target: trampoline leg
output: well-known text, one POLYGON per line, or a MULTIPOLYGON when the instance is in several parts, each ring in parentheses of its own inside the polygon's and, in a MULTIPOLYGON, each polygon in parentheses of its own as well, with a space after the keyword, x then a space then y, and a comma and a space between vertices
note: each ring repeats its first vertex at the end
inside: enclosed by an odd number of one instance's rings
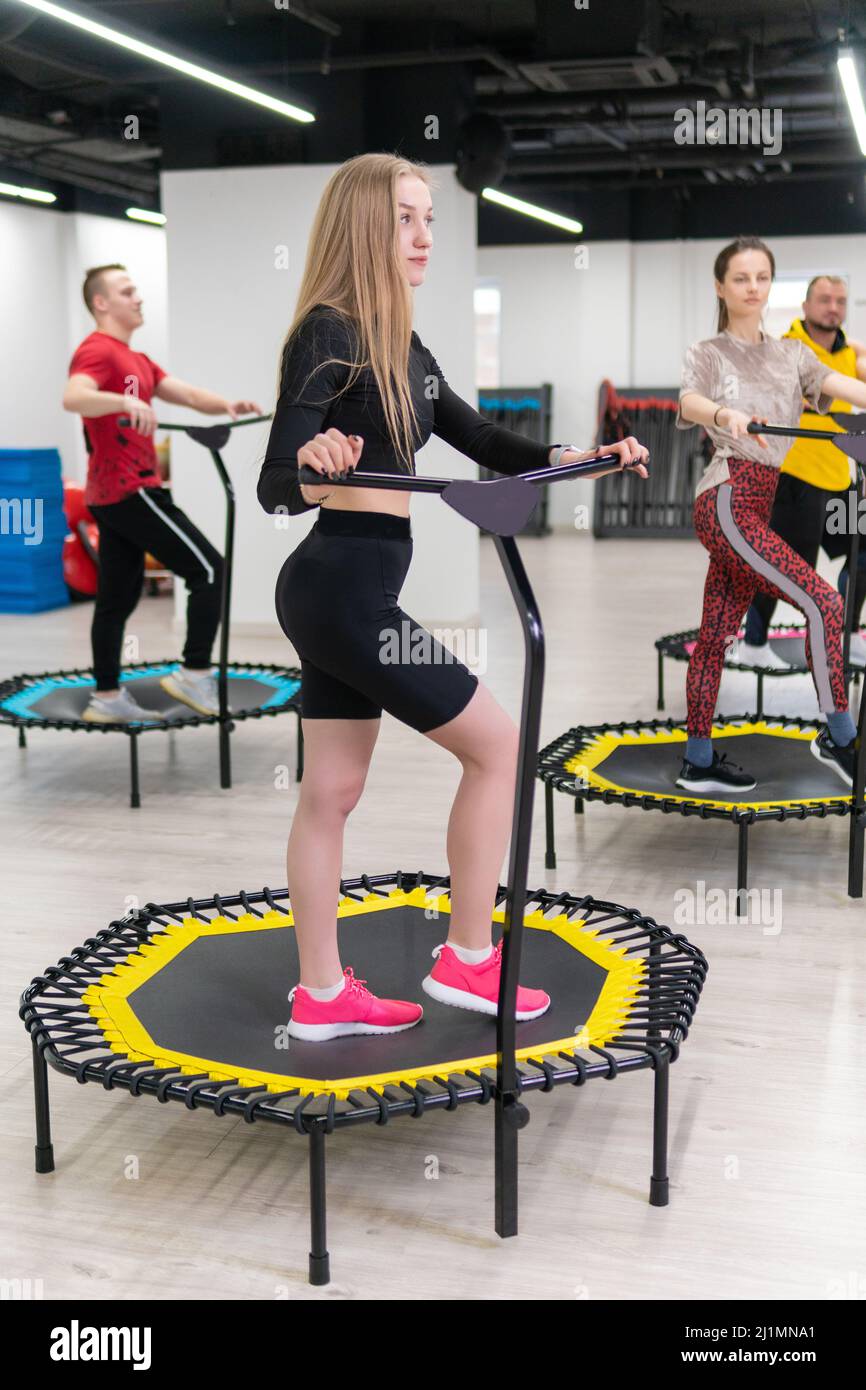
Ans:
POLYGON ((33 1061, 36 1129, 35 1168, 38 1173, 46 1173, 54 1171, 54 1158, 50 1132, 50 1118, 47 1065, 43 1054, 40 1050, 35 1036, 31 1034, 33 1061))
POLYGON ((664 658, 663 654, 659 649, 658 654, 658 687, 657 710, 662 711, 665 709, 664 696, 664 658))
POLYGON ((137 746, 138 734, 130 733, 130 804, 132 808, 139 808, 141 804, 140 795, 138 757, 138 751, 137 746))
POLYGON ((311 1239, 311 1248, 309 1256, 309 1282, 316 1287, 330 1283, 330 1269, 326 1235, 326 1184, 325 1161, 325 1131, 321 1123, 313 1123, 309 1134, 311 1239))
POLYGON ((219 749, 220 787, 226 789, 231 787, 230 725, 227 721, 221 719, 219 725, 219 749))
POLYGON ((495 1104, 495 1230, 500 1237, 505 1238, 516 1235, 518 1228, 518 1126, 507 1112, 509 1098, 497 1096, 495 1104))
POLYGON ((654 1070, 653 1156, 653 1169, 651 1177, 649 1202, 654 1206, 667 1206, 669 1201, 669 1181, 667 1168, 669 1075, 670 1065, 669 1056, 666 1050, 658 1060, 654 1070))
POLYGON ((304 768, 304 743, 302 721, 300 712, 297 712, 297 752, 296 781, 301 782, 304 768))
POLYGON ((864 837, 866 837, 866 811, 852 809, 849 830, 849 859, 848 896, 854 898, 862 898, 864 890, 864 837))
POLYGON ((19 725, 18 730, 18 746, 22 749, 27 747, 26 737, 23 726, 19 725))
POLYGON ((857 753, 852 791, 852 801, 849 831, 849 860, 848 893, 851 898, 862 898, 864 890, 864 840, 866 836, 866 693, 861 692, 858 716, 857 753))
POLYGON ((757 672, 757 701, 756 718, 762 718, 764 710, 764 677, 763 672, 757 672))
POLYGON ((579 796, 575 796, 574 813, 576 815, 580 815, 584 813, 584 799, 579 796))
POLYGON ((741 918, 747 914, 748 847, 748 835, 749 823, 742 819, 738 824, 738 860, 737 883, 737 910, 736 915, 741 918))
POLYGON ((551 783, 545 781, 545 822, 546 842, 545 865, 547 869, 556 869, 556 858, 554 836, 554 813, 553 788, 551 783))

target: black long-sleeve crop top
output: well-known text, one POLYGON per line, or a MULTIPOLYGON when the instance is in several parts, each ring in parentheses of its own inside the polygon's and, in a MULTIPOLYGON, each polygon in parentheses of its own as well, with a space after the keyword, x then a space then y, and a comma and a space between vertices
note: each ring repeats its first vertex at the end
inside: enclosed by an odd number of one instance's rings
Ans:
MULTIPOLYGON (((361 371, 347 390, 343 391, 352 369, 326 360, 332 357, 354 360, 357 350, 349 320, 327 306, 317 306, 302 322, 283 355, 279 395, 257 491, 261 506, 269 513, 286 510, 293 516, 317 506, 303 501, 298 480, 297 452, 304 444, 333 425, 346 435, 361 435, 364 445, 355 477, 365 472, 406 472, 388 432, 376 379, 369 366, 361 371)), ((408 365, 409 385, 420 428, 413 445, 418 450, 434 433, 487 469, 504 474, 515 474, 548 465, 550 445, 536 443, 483 417, 449 387, 436 360, 413 331, 408 365)))

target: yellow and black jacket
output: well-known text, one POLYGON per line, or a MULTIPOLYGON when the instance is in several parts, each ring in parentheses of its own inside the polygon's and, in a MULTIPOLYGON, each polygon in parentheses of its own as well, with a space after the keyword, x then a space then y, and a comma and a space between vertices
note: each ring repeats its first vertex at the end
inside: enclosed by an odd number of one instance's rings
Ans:
MULTIPOLYGON (((849 459, 838 450, 818 440, 810 439, 796 439, 783 462, 781 471, 792 475, 816 487, 841 492, 851 484, 849 459)), ((837 331, 835 343, 830 350, 821 346, 810 337, 802 320, 797 319, 782 337, 799 339, 805 342, 822 362, 840 374, 857 378, 857 363, 855 349, 849 345, 841 328, 837 331)), ((799 427, 824 430, 830 433, 839 432, 840 426, 833 421, 832 415, 851 412, 852 406, 846 402, 834 399, 827 416, 804 410, 800 418, 799 427)))

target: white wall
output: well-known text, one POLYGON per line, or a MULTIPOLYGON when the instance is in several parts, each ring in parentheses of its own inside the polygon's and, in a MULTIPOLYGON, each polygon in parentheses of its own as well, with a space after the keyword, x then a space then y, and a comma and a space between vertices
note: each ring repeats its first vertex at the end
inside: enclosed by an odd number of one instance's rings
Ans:
POLYGON ((2 369, 0 373, 0 448, 59 448, 64 464, 73 451, 73 417, 65 417, 59 405, 68 359, 66 325, 67 303, 65 248, 69 220, 60 214, 0 199, 0 333, 2 337, 2 369))
POLYGON ((145 324, 132 344, 160 361, 166 350, 165 238, 163 229, 85 214, 65 214, 0 198, 0 321, 2 336, 2 369, 0 373, 0 448, 59 448, 65 476, 84 479, 86 462, 80 418, 62 410, 61 400, 73 349, 95 326, 80 296, 86 269, 109 261, 125 264, 144 295, 145 324))
MULTIPOLYGON (((167 217, 168 287, 171 310, 170 361, 172 373, 232 398, 251 397, 269 411, 273 408, 279 350, 294 311, 312 221, 324 186, 336 165, 167 172, 163 177, 163 209, 167 217), (287 266, 278 258, 281 247, 288 248, 287 266)), ((456 184, 451 168, 436 169, 437 246, 426 285, 417 292, 415 322, 420 336, 437 355, 440 344, 446 349, 448 382, 462 395, 474 399, 473 292, 475 278, 476 202, 456 184)), ((267 437, 267 425, 239 429, 223 453, 237 496, 233 625, 275 625, 273 589, 281 564, 313 523, 315 514, 286 521, 265 515, 254 494, 267 437)), ((479 609, 478 532, 435 498, 415 497, 411 506, 416 555, 400 600, 409 611, 428 624, 473 622, 479 609)), ((172 440, 173 495, 217 545, 221 543, 224 506, 205 451, 180 435, 172 440)), ((472 476, 475 465, 434 437, 418 456, 417 472, 472 476)))

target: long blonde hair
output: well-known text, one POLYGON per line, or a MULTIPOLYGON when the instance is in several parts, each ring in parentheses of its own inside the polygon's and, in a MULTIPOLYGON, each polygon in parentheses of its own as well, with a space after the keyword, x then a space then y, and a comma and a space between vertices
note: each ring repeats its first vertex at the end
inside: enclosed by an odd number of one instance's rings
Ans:
POLYGON ((404 174, 420 178, 430 190, 435 186, 428 168, 391 153, 364 153, 345 161, 332 175, 323 192, 310 234, 305 265, 293 320, 282 345, 280 363, 295 331, 315 306, 325 305, 349 318, 356 337, 356 359, 351 362, 332 357, 326 360, 351 367, 347 387, 366 366, 372 370, 379 389, 387 427, 396 451, 411 473, 417 417, 409 390, 408 369, 413 307, 411 287, 399 263, 398 179, 404 174))

